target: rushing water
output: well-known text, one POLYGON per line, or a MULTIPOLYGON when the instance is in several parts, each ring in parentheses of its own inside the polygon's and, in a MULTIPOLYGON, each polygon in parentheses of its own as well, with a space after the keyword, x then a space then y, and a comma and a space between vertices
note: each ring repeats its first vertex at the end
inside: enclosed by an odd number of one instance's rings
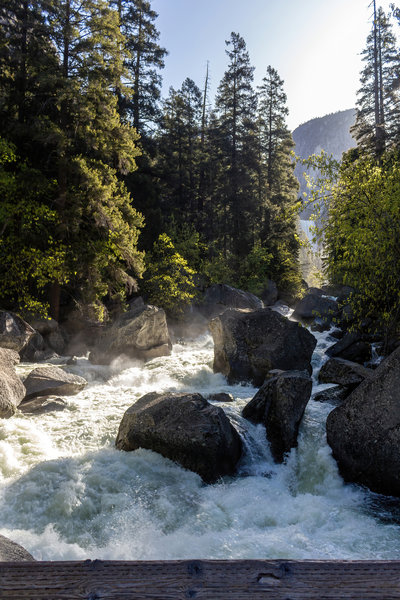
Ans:
MULTIPOLYGON (((144 365, 137 363, 115 363, 111 368, 91 366, 85 358, 69 370, 88 378, 89 386, 77 396, 69 397, 66 411, 33 416, 19 414, 0 423, 0 476, 2 480, 0 503, 0 532, 23 545, 39 560, 73 560, 91 558, 116 559, 241 558, 400 558, 400 521, 397 501, 386 500, 357 486, 344 485, 325 439, 325 420, 332 406, 310 400, 301 427, 298 446, 282 466, 273 463, 265 437, 265 430, 242 419, 239 412, 257 390, 247 385, 228 385, 223 375, 212 373, 213 346, 209 335, 191 342, 176 344, 171 356, 155 359, 144 365), (114 449, 115 437, 124 411, 141 396, 150 391, 196 391, 205 395, 222 391, 232 393, 236 402, 222 405, 245 440, 245 451, 236 477, 227 477, 213 485, 204 485, 199 476, 148 450, 125 453, 114 449)), ((317 334, 318 344, 313 359, 315 377, 324 358, 324 350, 333 340, 325 333, 317 334)), ((20 373, 27 372, 33 365, 20 365, 20 373)), ((329 386, 314 385, 314 392, 329 386)))

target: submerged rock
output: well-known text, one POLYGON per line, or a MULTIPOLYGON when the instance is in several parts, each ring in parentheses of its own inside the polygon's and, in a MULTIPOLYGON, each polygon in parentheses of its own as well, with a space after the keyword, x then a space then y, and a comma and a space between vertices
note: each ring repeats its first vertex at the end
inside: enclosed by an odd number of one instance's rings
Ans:
POLYGON ((242 309, 257 310, 264 307, 263 301, 253 294, 230 286, 225 284, 214 284, 205 291, 203 302, 198 308, 202 313, 210 319, 222 313, 229 308, 242 309))
POLYGON ((363 484, 376 492, 400 497, 400 347, 383 361, 373 373, 373 377, 367 379, 354 390, 342 405, 334 409, 329 415, 327 421, 327 438, 344 480, 363 484))
POLYGON ((15 371, 15 365, 19 363, 20 358, 16 351, 8 349, 0 348, 0 418, 8 418, 15 414, 16 409, 23 399, 25 395, 25 387, 15 371))
POLYGON ((251 312, 229 309, 223 314, 211 321, 209 326, 214 340, 214 372, 220 372, 226 376, 230 382, 245 381, 252 381, 256 386, 261 386, 269 371, 273 369, 292 370, 305 370, 312 373, 311 357, 316 344, 316 339, 309 331, 297 323, 291 321, 270 309, 267 308, 251 312))
POLYGON ((245 418, 257 423, 262 423, 266 428, 266 434, 271 446, 271 452, 276 462, 282 462, 286 453, 296 446, 299 427, 306 406, 311 396, 312 381, 307 373, 296 371, 289 371, 267 380, 250 402, 245 406, 242 413, 245 418))
POLYGON ((29 552, 24 548, 15 542, 9 539, 4 536, 0 535, 0 562, 5 562, 34 561, 35 560, 29 552))
POLYGON ((10 349, 19 352, 27 345, 31 337, 35 335, 35 330, 19 316, 11 312, 4 311, 0 311, 0 347, 10 349))
POLYGON ((47 396, 56 393, 62 395, 73 395, 78 393, 87 385, 87 381, 83 378, 67 372, 60 368, 55 366, 49 367, 39 367, 33 370, 23 382, 26 390, 25 400, 41 396, 47 396))
POLYGON ((331 387, 316 394, 313 399, 315 401, 324 403, 325 402, 330 403, 334 405, 339 405, 348 397, 352 390, 352 387, 345 387, 337 385, 335 387, 331 387))
POLYGON ((129 358, 134 358, 146 360, 161 356, 169 355, 172 347, 167 325, 164 309, 149 305, 140 304, 134 306, 131 310, 120 316, 114 324, 103 332, 95 348, 90 355, 90 362, 97 364, 108 364, 116 358, 123 355, 129 358))
POLYGON ((329 359, 321 368, 318 378, 321 383, 333 383, 345 386, 356 386, 366 379, 369 379, 375 372, 357 363, 340 358, 333 357, 329 359))
POLYGON ((234 401, 234 399, 232 395, 228 393, 223 392, 219 392, 219 393, 210 394, 207 398, 209 400, 219 402, 225 402, 223 403, 229 402, 229 403, 234 401))
POLYGON ((52 396, 39 396, 41 397, 36 397, 30 400, 24 401, 18 407, 21 412, 27 414, 44 414, 50 412, 63 411, 67 406, 66 401, 60 398, 52 396))
POLYGON ((118 449, 128 451, 144 448, 152 450, 178 463, 184 467, 199 474, 205 482, 212 483, 222 476, 233 474, 237 463, 241 455, 242 447, 241 439, 222 409, 211 405, 199 394, 166 394, 150 393, 141 398, 125 412, 119 428, 116 443, 118 449))

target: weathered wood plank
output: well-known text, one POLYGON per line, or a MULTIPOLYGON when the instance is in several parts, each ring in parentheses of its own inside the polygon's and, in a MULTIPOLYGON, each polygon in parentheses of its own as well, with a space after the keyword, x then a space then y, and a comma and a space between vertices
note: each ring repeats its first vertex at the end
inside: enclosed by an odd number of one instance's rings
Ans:
POLYGON ((400 600, 400 561, 319 561, 263 560, 218 561, 198 560, 172 561, 145 561, 129 562, 96 560, 80 562, 34 562, 0 563, 0 598, 7 600, 184 600, 192 598, 198 600, 394 600, 400 600))

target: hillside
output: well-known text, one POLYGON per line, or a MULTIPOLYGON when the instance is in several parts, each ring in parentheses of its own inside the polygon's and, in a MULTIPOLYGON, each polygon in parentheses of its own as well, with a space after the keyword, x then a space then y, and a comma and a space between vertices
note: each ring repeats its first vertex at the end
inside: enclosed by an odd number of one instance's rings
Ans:
MULTIPOLYGON (((296 155, 302 158, 306 158, 312 154, 318 154, 323 150, 329 154, 332 154, 334 158, 339 159, 345 151, 356 145, 355 141, 350 134, 350 128, 353 124, 355 119, 355 109, 348 109, 350 110, 341 111, 318 118, 313 119, 301 125, 294 130, 292 135, 295 143, 295 151, 296 155)), ((298 165, 295 172, 300 184, 300 195, 307 191, 306 183, 303 176, 304 170, 304 166, 298 165)), ((309 208, 304 210, 301 216, 302 219, 308 219, 312 211, 309 208)))

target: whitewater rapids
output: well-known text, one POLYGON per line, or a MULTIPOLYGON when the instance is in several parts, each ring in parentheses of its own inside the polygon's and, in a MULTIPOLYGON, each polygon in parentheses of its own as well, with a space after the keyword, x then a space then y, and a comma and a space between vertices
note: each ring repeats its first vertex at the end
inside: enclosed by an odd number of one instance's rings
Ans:
MULTIPOLYGON (((212 373, 213 345, 209 335, 193 341, 175 345, 171 356, 154 359, 146 364, 116 362, 110 367, 93 366, 83 357, 70 371, 83 376, 89 381, 87 388, 76 396, 67 398, 67 410, 37 416, 18 414, 10 419, 0 421, 0 533, 20 543, 39 560, 123 559, 127 560, 204 558, 217 559, 261 558, 324 559, 400 559, 400 513, 398 501, 373 494, 358 486, 344 484, 326 442, 325 420, 333 406, 310 400, 301 427, 298 446, 282 466, 273 463, 265 438, 265 429, 242 419, 241 410, 257 391, 249 385, 228 385, 223 375, 212 373), (245 452, 235 477, 227 477, 213 485, 204 485, 199 476, 148 450, 124 453, 113 447, 123 412, 140 397, 150 391, 198 392, 206 396, 215 392, 228 392, 234 396, 235 403, 221 404, 244 439, 245 452)), ((318 342, 313 358, 314 379, 325 357, 324 350, 333 342, 328 333, 316 334, 318 342)), ((20 374, 26 374, 34 365, 18 366, 20 374)), ((329 386, 314 384, 313 394, 329 386)))

